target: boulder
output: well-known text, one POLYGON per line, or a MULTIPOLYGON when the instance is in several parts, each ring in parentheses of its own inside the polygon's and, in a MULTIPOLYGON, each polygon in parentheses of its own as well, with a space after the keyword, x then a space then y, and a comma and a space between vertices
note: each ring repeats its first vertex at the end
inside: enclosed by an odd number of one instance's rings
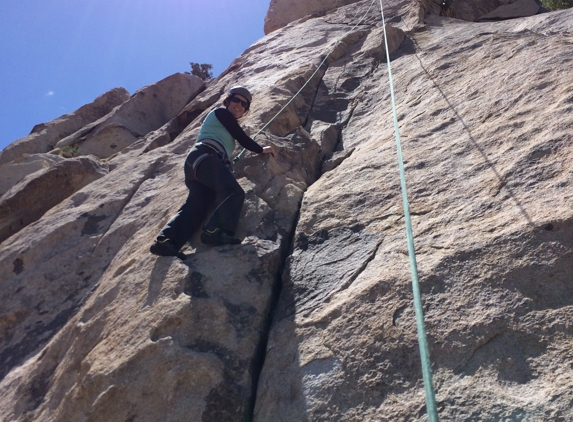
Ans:
POLYGON ((53 164, 48 168, 31 173, 7 192, 0 199, 0 243, 6 239, 42 217, 48 210, 61 202, 86 185, 103 176, 108 172, 107 167, 99 163, 97 159, 89 156, 66 160, 53 164))
POLYGON ((129 99, 129 94, 124 88, 115 88, 98 97, 91 103, 83 106, 72 113, 64 115, 50 122, 37 125, 33 128, 31 134, 12 143, 0 152, 0 165, 5 164, 20 158, 25 154, 29 154, 46 153, 53 149, 57 142, 87 125, 99 119, 112 111, 117 106, 123 103, 129 99))
POLYGON ((65 160, 65 158, 52 154, 26 154, 21 158, 5 164, 0 164, 0 197, 16 184, 27 176, 37 171, 48 168, 59 162, 65 160))
POLYGON ((60 149, 69 148, 74 150, 74 155, 94 155, 100 158, 107 158, 119 152, 150 132, 158 129, 177 115, 187 103, 205 88, 204 82, 196 76, 184 73, 177 73, 158 82, 138 90, 130 99, 107 115, 59 141, 55 146, 60 149))
POLYGON ((110 167, 114 168, 132 158, 168 144, 177 138, 190 125, 191 129, 199 126, 206 114, 205 111, 210 109, 218 100, 220 102, 224 87, 219 86, 217 90, 208 90, 197 96, 187 105, 173 118, 168 122, 158 129, 150 132, 146 135, 110 158, 110 167), (203 118, 198 119, 199 115, 203 118))

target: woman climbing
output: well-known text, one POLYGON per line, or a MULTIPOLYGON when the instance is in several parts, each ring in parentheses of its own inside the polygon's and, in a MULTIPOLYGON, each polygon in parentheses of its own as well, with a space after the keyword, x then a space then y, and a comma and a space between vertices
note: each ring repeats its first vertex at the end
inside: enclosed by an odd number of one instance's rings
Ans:
POLYGON ((183 260, 187 257, 179 251, 181 247, 188 241, 204 219, 210 206, 214 203, 214 210, 201 235, 202 243, 212 245, 238 244, 242 241, 234 236, 245 195, 243 190, 235 179, 231 171, 229 158, 235 149, 235 139, 245 148, 257 153, 275 155, 272 146, 262 147, 248 136, 239 125, 237 121, 249 110, 252 99, 250 92, 244 87, 236 86, 230 89, 223 103, 224 107, 216 108, 208 114, 202 125, 196 142, 186 158, 184 167, 186 187, 190 190, 187 199, 178 211, 163 228, 150 248, 150 253, 161 256, 176 256, 183 260))

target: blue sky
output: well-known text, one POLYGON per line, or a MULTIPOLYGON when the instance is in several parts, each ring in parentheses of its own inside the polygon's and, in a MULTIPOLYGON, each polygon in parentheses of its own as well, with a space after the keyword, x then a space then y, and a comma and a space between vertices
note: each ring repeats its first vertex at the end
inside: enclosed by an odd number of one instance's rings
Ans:
POLYGON ((137 90, 177 72, 190 71, 189 62, 211 63, 215 77, 255 41, 264 36, 263 27, 270 0, 19 0, 0 2, 0 150, 17 139, 29 134, 35 124, 46 122, 73 111, 112 88, 124 87, 132 94, 137 90))

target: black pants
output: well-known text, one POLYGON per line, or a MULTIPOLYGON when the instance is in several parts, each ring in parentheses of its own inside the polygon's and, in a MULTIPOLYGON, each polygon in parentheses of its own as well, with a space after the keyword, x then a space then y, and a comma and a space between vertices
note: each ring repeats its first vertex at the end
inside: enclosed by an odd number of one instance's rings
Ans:
POLYGON ((158 235, 158 239, 170 238, 177 248, 181 248, 192 236, 204 220, 211 206, 214 206, 214 212, 205 227, 210 230, 217 228, 225 229, 229 234, 234 235, 239 219, 245 196, 244 192, 231 173, 230 169, 218 155, 207 146, 197 146, 192 149, 185 160, 185 183, 189 190, 188 198, 178 211, 164 227, 158 235))

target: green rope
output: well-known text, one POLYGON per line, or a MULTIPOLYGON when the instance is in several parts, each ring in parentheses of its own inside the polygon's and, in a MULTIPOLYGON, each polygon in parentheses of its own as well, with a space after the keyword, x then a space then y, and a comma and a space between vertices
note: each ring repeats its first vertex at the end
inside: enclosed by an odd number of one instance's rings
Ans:
POLYGON ((393 84, 388 46, 382 0, 379 0, 382 20, 384 39, 386 51, 388 72, 396 140, 402 192, 409 255, 412 278, 412 283, 419 344, 426 400, 427 411, 430 422, 437 422, 438 418, 435 395, 433 386, 431 366, 429 355, 421 297, 419 285, 416 259, 407 191, 399 130, 393 84))
MULTIPOLYGON (((294 100, 304 89, 310 82, 318 72, 329 57, 341 41, 345 37, 359 26, 364 20, 369 13, 375 2, 375 0, 373 0, 370 6, 366 12, 362 17, 358 23, 353 26, 350 30, 338 39, 319 65, 314 72, 305 83, 291 98, 261 129, 257 132, 253 138, 253 140, 271 124, 294 100)), ((239 160, 246 150, 244 147, 243 149, 233 160, 233 165, 239 160)))

